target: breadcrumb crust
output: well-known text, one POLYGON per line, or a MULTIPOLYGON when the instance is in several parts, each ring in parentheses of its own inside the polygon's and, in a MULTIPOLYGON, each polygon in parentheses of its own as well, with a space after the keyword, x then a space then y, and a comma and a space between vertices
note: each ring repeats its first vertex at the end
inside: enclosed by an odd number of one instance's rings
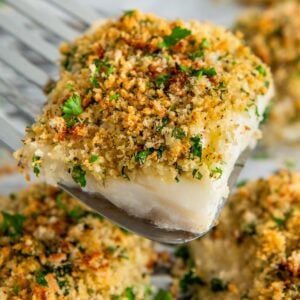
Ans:
POLYGON ((63 300, 72 299, 126 299, 126 293, 132 292, 136 299, 147 299, 147 291, 150 286, 149 279, 150 270, 155 258, 151 242, 124 231, 82 206, 74 199, 58 189, 42 184, 36 184, 8 198, 0 197, 0 300, 12 299, 16 300, 37 299, 58 299, 63 300), (9 216, 4 217, 4 213, 12 215, 14 219, 13 223, 4 223, 11 220, 9 216), (21 228, 17 227, 17 220, 23 219, 21 228), (10 224, 7 228, 5 224, 10 224), (17 228, 17 233, 13 230, 17 228))

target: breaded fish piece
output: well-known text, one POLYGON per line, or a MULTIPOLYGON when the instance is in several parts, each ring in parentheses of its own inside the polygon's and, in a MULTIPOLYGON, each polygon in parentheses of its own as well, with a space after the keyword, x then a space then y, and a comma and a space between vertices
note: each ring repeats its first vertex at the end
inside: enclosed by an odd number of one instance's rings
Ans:
POLYGON ((274 76, 277 94, 275 98, 274 105, 270 113, 269 122, 269 126, 266 126, 266 140, 274 143, 276 140, 300 143, 300 74, 300 20, 299 16, 300 12, 300 2, 288 1, 284 3, 279 3, 270 8, 263 10, 256 10, 248 12, 237 21, 236 28, 244 34, 246 42, 261 59, 270 66, 274 76))
POLYGON ((0 300, 7 300, 11 299, 18 300, 37 299, 61 300, 132 299, 147 299, 150 283, 149 279, 150 269, 155 257, 151 242, 124 231, 81 205, 74 199, 60 190, 43 184, 36 184, 7 198, 0 197, 0 300))
POLYGON ((80 185, 83 189, 92 193, 99 192, 130 214, 149 219, 161 227, 204 233, 211 227, 224 199, 228 194, 228 179, 240 154, 249 146, 254 146, 260 136, 259 125, 273 92, 273 85, 269 70, 236 36, 224 29, 209 23, 170 21, 137 11, 128 11, 116 21, 109 21, 97 27, 74 42, 61 48, 63 55, 60 78, 49 95, 48 102, 35 124, 28 131, 24 141, 24 146, 17 154, 20 166, 42 174, 50 184, 55 184, 59 181, 72 185, 80 185))
POLYGON ((300 172, 283 170, 265 179, 261 179, 251 182, 240 188, 230 199, 227 205, 223 210, 218 225, 207 236, 191 243, 189 247, 190 259, 185 248, 177 250, 177 256, 181 257, 177 263, 175 274, 181 274, 179 279, 175 280, 174 288, 185 288, 186 293, 190 288, 195 299, 233 300, 240 299, 259 299, 294 300, 299 299, 300 293, 300 172))

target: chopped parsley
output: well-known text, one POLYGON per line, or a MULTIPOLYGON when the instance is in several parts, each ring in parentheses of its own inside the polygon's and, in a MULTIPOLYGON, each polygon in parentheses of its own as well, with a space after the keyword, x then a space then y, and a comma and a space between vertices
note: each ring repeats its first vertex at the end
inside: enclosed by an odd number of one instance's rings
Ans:
POLYGON ((70 83, 68 82, 65 87, 71 91, 74 92, 75 91, 74 86, 70 83))
POLYGON ((178 127, 175 127, 172 132, 172 136, 176 138, 176 139, 180 139, 180 140, 184 138, 186 136, 185 132, 182 128, 178 127))
POLYGON ((192 173, 193 177, 194 178, 200 180, 201 180, 203 176, 201 172, 197 169, 193 169, 192 173))
POLYGON ((87 214, 86 213, 81 207, 77 206, 76 206, 69 211, 67 211, 68 216, 74 221, 77 222, 83 217, 87 214))
POLYGON ((175 257, 180 258, 185 262, 187 262, 190 258, 190 253, 188 247, 185 245, 181 246, 180 246, 176 249, 174 253, 175 257))
POLYGON ((168 117, 163 117, 159 126, 158 125, 156 129, 158 133, 159 132, 170 122, 168 121, 170 121, 168 117))
POLYGON ((176 26, 177 27, 173 28, 172 32, 170 35, 166 36, 163 37, 163 42, 159 43, 158 46, 160 48, 169 48, 177 44, 180 40, 185 38, 190 35, 191 35, 191 30, 190 30, 176 26))
POLYGON ((35 279, 38 284, 44 286, 48 286, 48 283, 45 277, 47 274, 47 272, 45 270, 41 269, 39 270, 35 273, 35 279))
POLYGON ((20 291, 20 287, 19 286, 15 284, 12 288, 12 293, 14 296, 18 296, 18 295, 20 291))
POLYGON ((63 210, 66 211, 67 211, 67 208, 65 204, 62 200, 63 194, 63 192, 60 192, 56 197, 56 204, 58 208, 63 210))
POLYGON ((0 232, 13 238, 19 237, 22 234, 23 230, 23 224, 26 218, 22 215, 17 213, 18 214, 12 214, 3 211, 2 214, 2 223, 0 223, 0 232))
POLYGON ((155 294, 154 300, 172 300, 172 296, 170 292, 166 291, 167 290, 160 289, 156 295, 155 294))
POLYGON ((287 220, 285 219, 273 216, 272 215, 272 219, 276 224, 279 228, 281 228, 285 227, 286 223, 287 220))
POLYGON ((94 154, 93 153, 90 157, 89 162, 92 163, 96 162, 98 160, 99 156, 94 154))
POLYGON ((86 173, 82 168, 80 165, 76 165, 72 168, 71 175, 74 181, 80 185, 81 187, 85 187, 86 185, 86 173))
POLYGON ((132 16, 134 14, 135 10, 125 10, 123 14, 123 16, 132 16))
POLYGON ((115 93, 115 94, 110 95, 110 100, 113 101, 117 101, 119 99, 120 95, 119 93, 115 93))
POLYGON ((158 75, 154 80, 154 81, 156 88, 161 88, 163 84, 164 86, 168 80, 170 76, 166 74, 167 75, 158 75))
POLYGON ((190 71, 192 76, 194 76, 198 78, 199 78, 204 75, 205 76, 209 77, 213 77, 213 76, 217 75, 216 69, 213 66, 212 68, 208 68, 192 69, 190 71))
POLYGON ((265 77, 267 74, 266 69, 264 68, 260 65, 256 67, 256 69, 258 72, 260 74, 265 77))
POLYGON ((163 145, 159 145, 161 146, 156 150, 158 159, 162 158, 163 153, 166 149, 167 148, 166 145, 162 144, 163 145))
POLYGON ((251 236, 256 234, 256 225, 253 223, 247 223, 249 224, 245 224, 242 229, 242 233, 246 234, 247 235, 251 236))
POLYGON ((261 122, 263 124, 267 123, 267 122, 269 118, 274 104, 271 102, 266 108, 264 112, 263 113, 263 118, 261 122))
POLYGON ((188 55, 190 59, 195 60, 196 58, 200 58, 204 56, 204 50, 208 48, 210 45, 209 41, 205 38, 204 37, 200 45, 199 50, 194 51, 196 52, 191 53, 188 55))
POLYGON ((236 187, 239 188, 245 186, 247 182, 247 180, 239 180, 241 181, 237 182, 236 187))
POLYGON ((226 291, 228 288, 228 284, 223 282, 220 278, 212 278, 210 282, 210 286, 212 291, 215 292, 219 292, 226 291))
POLYGON ((148 156, 152 154, 154 151, 153 147, 148 149, 144 150, 138 152, 135 156, 135 161, 139 163, 141 165, 143 165, 145 162, 148 156))
POLYGON ((81 114, 83 111, 81 104, 81 100, 79 95, 78 94, 74 94, 63 104, 61 108, 63 113, 63 118, 67 120, 68 120, 73 117, 75 117, 81 114))
POLYGON ((192 145, 191 143, 190 151, 191 155, 191 159, 195 159, 193 158, 198 157, 201 159, 202 155, 202 143, 200 134, 190 138, 192 145))
POLYGON ((135 295, 132 288, 131 287, 127 287, 125 290, 125 297, 129 300, 133 300, 135 299, 135 295))
POLYGON ((222 176, 223 172, 223 170, 221 168, 217 167, 216 167, 212 169, 211 172, 211 176, 218 179, 222 176))
POLYGON ((104 71, 107 77, 109 77, 113 72, 113 67, 110 63, 109 64, 107 59, 102 59, 104 60, 95 59, 97 60, 94 60, 95 69, 90 79, 91 82, 94 87, 99 87, 99 84, 97 78, 100 72, 100 69, 104 71))
POLYGON ((197 275, 196 274, 194 270, 195 269, 190 269, 183 277, 180 281, 180 288, 183 293, 184 293, 188 292, 189 288, 194 285, 204 285, 205 283, 202 279, 202 278, 197 275))
POLYGON ((202 49, 206 49, 210 47, 210 44, 207 38, 203 38, 201 42, 200 47, 202 49))
POLYGON ((180 64, 179 66, 180 70, 187 73, 188 71, 189 73, 189 68, 185 66, 180 64))
POLYGON ((40 172, 41 164, 41 160, 40 162, 41 157, 34 155, 33 154, 32 161, 32 165, 33 171, 37 178, 39 176, 40 172))

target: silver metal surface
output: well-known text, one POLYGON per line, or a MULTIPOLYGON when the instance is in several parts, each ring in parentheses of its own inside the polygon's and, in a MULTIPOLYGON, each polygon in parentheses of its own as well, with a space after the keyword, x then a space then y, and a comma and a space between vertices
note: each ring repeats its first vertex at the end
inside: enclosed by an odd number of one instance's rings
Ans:
MULTIPOLYGON (((156 226, 147 220, 142 219, 129 215, 124 211, 111 203, 108 199, 99 194, 90 194, 81 190, 80 188, 70 187, 61 183, 57 184, 67 192, 115 223, 128 230, 153 240, 164 243, 173 244, 185 243, 201 236, 206 233, 196 234, 179 230, 168 230, 160 228, 156 226)), ((77 34, 75 30, 50 14, 44 13, 29 4, 28 0, 7 0, 8 4, 29 19, 29 23, 35 22, 43 27, 50 32, 57 34, 61 38, 69 40, 74 38, 77 34)), ((43 55, 46 59, 53 62, 56 58, 55 48, 43 39, 42 35, 28 31, 24 26, 24 20, 13 19, 7 14, 4 18, 0 20, 0 26, 36 52, 43 55)), ((23 56, 12 47, 11 48, 5 47, 0 47, 0 59, 13 68, 20 74, 28 80, 33 82, 39 86, 43 86, 49 77, 46 73, 23 56)), ((17 128, 7 119, 5 115, 0 114, 0 138, 11 150, 15 150, 20 147, 21 135, 17 128)), ((86 23, 92 23, 96 18, 95 12, 88 9, 85 5, 84 9, 74 1, 64 1, 50 0, 58 7, 63 8, 65 12, 80 19, 86 23)), ((18 109, 32 119, 40 108, 25 97, 21 95, 11 86, 7 82, 3 81, 10 91, 10 102, 14 104, 18 109)), ((249 155, 249 151, 241 156, 232 173, 229 180, 229 185, 232 187, 235 183, 244 161, 249 155)))
POLYGON ((84 22, 90 25, 95 21, 99 19, 99 15, 93 10, 86 7, 88 6, 81 4, 84 2, 78 3, 75 4, 77 5, 73 5, 74 1, 72 0, 63 0, 65 1, 57 0, 49 0, 53 3, 68 13, 73 15, 84 22))
MULTIPOLYGON (((68 41, 72 40, 78 36, 79 32, 72 28, 68 26, 62 21, 56 17, 41 10, 36 9, 33 5, 31 5, 29 1, 23 0, 6 0, 7 3, 13 7, 33 21, 37 23, 38 25, 42 26, 47 30, 54 33, 63 39, 68 41)), ((73 0, 73 5, 76 6, 76 4, 73 0)), ((13 20, 16 22, 19 20, 13 20)))
POLYGON ((0 50, 0 60, 9 66, 16 71, 26 79, 40 87, 43 87, 44 85, 49 79, 48 75, 44 71, 33 64, 17 51, 13 44, 8 44, 4 45, 1 45, 0 50))
POLYGON ((0 13, 0 26, 5 30, 14 36, 23 43, 43 57, 51 62, 55 62, 58 57, 58 52, 57 48, 52 45, 41 37, 39 33, 27 30, 23 23, 19 21, 16 14, 14 19, 12 15, 3 14, 5 13, 0 13))

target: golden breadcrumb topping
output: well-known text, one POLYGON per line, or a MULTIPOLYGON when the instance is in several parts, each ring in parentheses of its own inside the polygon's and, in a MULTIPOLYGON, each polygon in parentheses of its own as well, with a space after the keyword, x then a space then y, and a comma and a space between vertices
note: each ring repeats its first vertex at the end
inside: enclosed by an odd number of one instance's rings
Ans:
MULTIPOLYGON (((170 21, 137 11, 128 11, 116 21, 108 21, 82 36, 70 44, 65 44, 60 48, 63 55, 60 78, 49 95, 48 103, 37 121, 28 131, 24 145, 32 145, 37 142, 41 145, 64 148, 66 154, 62 159, 71 167, 78 164, 82 170, 92 172, 99 179, 103 180, 107 177, 118 177, 131 178, 139 171, 153 172, 157 174, 170 174, 169 178, 178 180, 180 176, 194 177, 199 167, 205 164, 215 176, 214 167, 224 163, 222 154, 227 145, 234 142, 234 132, 236 128, 235 113, 240 112, 247 117, 249 113, 256 113, 259 121, 260 117, 257 108, 258 98, 266 94, 271 81, 269 70, 239 39, 225 29, 209 24, 196 22, 170 21)), ((25 164, 28 155, 23 151, 20 165, 25 164)), ((32 159, 43 168, 42 157, 32 159)), ((250 129, 245 125, 245 131, 250 129)))
MULTIPOLYGON (((269 64, 274 74, 275 83, 277 87, 277 97, 275 105, 270 115, 270 120, 273 126, 280 130, 284 127, 300 121, 300 20, 299 16, 300 12, 300 3, 293 1, 286 1, 285 3, 281 3, 265 10, 258 10, 249 12, 237 21, 236 28, 244 34, 247 43, 253 50, 265 63, 269 64)), ((297 127, 296 131, 299 131, 299 127, 297 127)))
POLYGON ((149 272, 154 258, 151 242, 124 231, 103 219, 97 214, 83 207, 75 200, 60 190, 41 184, 36 184, 17 194, 13 194, 8 198, 0 198, 0 300, 10 299, 19 300, 34 299, 38 300, 47 299, 59 299, 64 300, 73 299, 148 299, 149 285, 149 272))
POLYGON ((222 212, 219 222, 215 229, 205 237, 191 243, 188 248, 177 249, 177 254, 180 258, 177 263, 177 273, 185 272, 181 279, 175 280, 174 289, 178 288, 186 292, 190 287, 197 290, 199 299, 231 299, 274 299, 278 300, 299 299, 300 293, 300 173, 282 170, 266 179, 261 179, 249 183, 238 189, 222 212))

